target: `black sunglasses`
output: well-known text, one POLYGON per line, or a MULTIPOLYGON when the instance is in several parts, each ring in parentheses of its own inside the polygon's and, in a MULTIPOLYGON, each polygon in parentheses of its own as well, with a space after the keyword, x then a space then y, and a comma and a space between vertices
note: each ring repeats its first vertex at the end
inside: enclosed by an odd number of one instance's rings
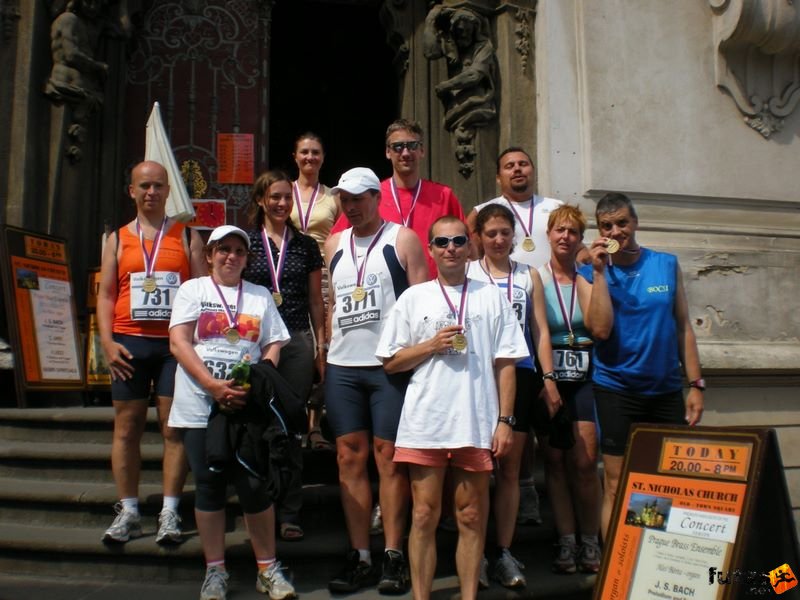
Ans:
POLYGON ((422 146, 422 141, 407 141, 403 142, 395 142, 387 145, 394 152, 399 154, 402 153, 403 149, 407 149, 410 151, 414 151, 422 146))
POLYGON ((468 239, 466 235, 458 235, 450 237, 444 236, 436 236, 431 240, 431 244, 439 248, 447 248, 451 241, 456 248, 464 246, 467 243, 468 239))

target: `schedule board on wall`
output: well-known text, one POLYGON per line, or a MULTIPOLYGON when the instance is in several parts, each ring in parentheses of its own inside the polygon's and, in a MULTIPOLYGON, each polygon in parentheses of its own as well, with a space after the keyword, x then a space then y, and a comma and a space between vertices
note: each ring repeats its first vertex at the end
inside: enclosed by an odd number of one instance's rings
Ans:
POLYGON ((19 404, 24 405, 24 395, 27 390, 84 390, 85 377, 66 240, 6 225, 3 232, 3 246, 2 275, 9 332, 15 353, 16 385, 19 404))

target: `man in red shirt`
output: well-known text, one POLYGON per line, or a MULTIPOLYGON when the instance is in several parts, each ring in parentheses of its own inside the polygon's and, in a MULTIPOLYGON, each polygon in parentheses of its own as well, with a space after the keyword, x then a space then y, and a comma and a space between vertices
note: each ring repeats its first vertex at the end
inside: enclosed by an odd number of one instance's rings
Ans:
MULTIPOLYGON (((378 212, 383 219, 409 227, 417 234, 423 247, 427 247, 429 227, 439 218, 448 215, 464 220, 463 210, 452 189, 442 184, 429 180, 422 179, 420 175, 420 162, 425 154, 423 142, 423 130, 417 122, 402 118, 391 123, 386 132, 386 157, 391 161, 393 168, 393 175, 381 182, 381 199, 378 212)), ((350 226, 347 220, 342 214, 330 233, 341 231, 350 226)), ((435 278, 437 271, 436 266, 430 254, 426 253, 430 278, 435 278)))

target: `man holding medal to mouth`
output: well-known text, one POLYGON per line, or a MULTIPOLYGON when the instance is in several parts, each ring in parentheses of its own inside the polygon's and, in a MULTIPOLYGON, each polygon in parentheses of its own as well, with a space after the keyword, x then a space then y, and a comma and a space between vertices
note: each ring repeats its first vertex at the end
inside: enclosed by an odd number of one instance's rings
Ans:
POLYGON ((410 288, 396 303, 386 324, 376 351, 388 373, 413 372, 406 394, 396 440, 395 463, 408 463, 413 504, 409 551, 414 598, 429 598, 436 565, 436 530, 441 512, 442 492, 447 469, 451 468, 455 491, 454 509, 459 535, 456 559, 462 598, 474 598, 477 594, 480 563, 483 555, 489 507, 489 477, 493 468, 493 458, 502 458, 511 449, 514 423, 515 363, 530 354, 512 306, 494 284, 467 279, 465 269, 472 248, 465 223, 453 217, 443 217, 434 222, 429 233, 429 248, 438 269, 437 279, 410 288))
POLYGON ((138 505, 138 487, 141 464, 140 444, 144 429, 152 386, 155 390, 159 424, 164 440, 163 476, 164 505, 159 517, 157 543, 178 543, 181 538, 177 509, 187 470, 181 435, 167 424, 173 397, 176 362, 169 349, 169 324, 173 300, 182 282, 207 273, 202 240, 196 231, 188 232, 183 224, 166 217, 166 203, 170 190, 166 170, 158 162, 146 161, 134 166, 128 193, 136 205, 137 215, 135 219, 109 236, 103 250, 97 312, 101 341, 112 377, 112 401, 115 412, 111 459, 113 474, 120 500, 116 517, 103 536, 103 542, 123 543, 142 534, 138 505))
POLYGON ((405 467, 393 463, 394 443, 408 377, 404 374, 388 375, 374 353, 387 316, 397 299, 409 286, 428 280, 428 268, 418 236, 410 229, 382 219, 379 210, 381 184, 374 171, 358 166, 343 174, 333 192, 339 195, 342 210, 352 226, 329 237, 324 252, 330 274, 330 342, 327 359, 325 386, 328 420, 335 435, 342 503, 347 523, 351 547, 345 568, 328 583, 334 593, 350 593, 378 583, 379 592, 402 593, 407 589, 406 565, 403 553, 403 540, 408 499, 408 482, 405 467), (379 492, 383 518, 385 549, 381 576, 373 567, 369 549, 372 496, 367 470, 371 440, 379 476, 379 492))
POLYGON ((636 238, 639 222, 633 203, 625 194, 611 192, 601 198, 596 205, 596 221, 601 237, 592 243, 592 264, 581 267, 578 273, 593 285, 585 324, 595 340, 592 377, 604 465, 604 479, 601 530, 605 539, 620 477, 631 425, 638 422, 697 425, 702 418, 706 385, 702 375, 696 339, 689 317, 688 301, 677 256, 640 246, 636 238), (684 373, 689 387, 685 399, 682 390, 684 373))

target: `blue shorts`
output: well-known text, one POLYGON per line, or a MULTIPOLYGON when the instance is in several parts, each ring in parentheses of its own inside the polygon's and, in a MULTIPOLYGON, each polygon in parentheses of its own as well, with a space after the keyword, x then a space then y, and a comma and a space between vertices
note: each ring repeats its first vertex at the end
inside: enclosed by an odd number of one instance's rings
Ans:
POLYGON ((620 392, 594 385, 594 392, 600 429, 601 449, 604 454, 615 456, 624 456, 631 425, 637 423, 685 424, 685 405, 682 391, 652 396, 620 392))
POLYGON ((151 394, 151 386, 155 391, 156 395, 162 397, 173 397, 177 361, 170 352, 169 345, 169 338, 156 338, 113 333, 113 340, 123 345, 134 357, 127 362, 132 364, 134 371, 132 377, 124 381, 112 380, 112 399, 121 401, 149 399, 151 394))
POLYGON ((336 437, 359 431, 370 430, 375 437, 389 441, 395 441, 407 385, 410 379, 411 372, 392 374, 387 374, 382 366, 370 367, 346 367, 328 364, 326 368, 325 387, 325 400, 327 408, 327 419, 336 437))

